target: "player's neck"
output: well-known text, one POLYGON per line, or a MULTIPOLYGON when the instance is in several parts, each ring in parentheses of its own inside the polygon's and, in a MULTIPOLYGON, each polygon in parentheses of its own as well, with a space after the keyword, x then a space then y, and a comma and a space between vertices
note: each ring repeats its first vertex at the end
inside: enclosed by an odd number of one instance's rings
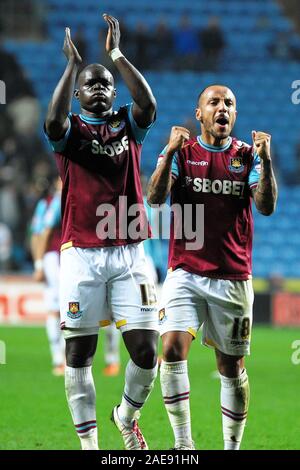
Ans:
POLYGON ((95 112, 91 112, 82 108, 81 109, 81 114, 84 116, 91 118, 106 118, 112 115, 113 114, 113 110, 111 109, 102 112, 100 111, 99 113, 95 112))
POLYGON ((210 134, 202 133, 201 135, 201 139, 203 143, 210 146, 219 147, 225 147, 229 140, 229 137, 223 138, 224 139, 214 137, 210 134))

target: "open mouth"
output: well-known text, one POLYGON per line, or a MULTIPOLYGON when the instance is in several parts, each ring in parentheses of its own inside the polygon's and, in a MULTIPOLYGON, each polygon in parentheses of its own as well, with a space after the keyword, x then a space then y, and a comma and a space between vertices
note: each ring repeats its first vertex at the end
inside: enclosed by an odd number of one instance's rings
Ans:
POLYGON ((226 126, 229 122, 228 118, 224 117, 219 117, 216 121, 216 123, 220 125, 221 126, 226 126))

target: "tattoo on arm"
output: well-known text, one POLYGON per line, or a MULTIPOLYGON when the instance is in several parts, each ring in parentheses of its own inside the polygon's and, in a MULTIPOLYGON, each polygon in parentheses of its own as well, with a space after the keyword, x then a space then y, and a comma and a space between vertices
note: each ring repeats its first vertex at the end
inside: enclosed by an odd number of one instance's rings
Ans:
POLYGON ((271 160, 267 161, 261 161, 261 173, 260 178, 258 184, 256 188, 253 192, 254 201, 258 211, 264 215, 270 215, 274 212, 276 204, 278 194, 276 181, 273 170, 271 160))
POLYGON ((153 174, 148 185, 147 200, 150 205, 159 204, 163 204, 166 200, 171 189, 173 182, 171 170, 172 160, 173 157, 170 158, 165 156, 161 164, 157 168, 153 174))

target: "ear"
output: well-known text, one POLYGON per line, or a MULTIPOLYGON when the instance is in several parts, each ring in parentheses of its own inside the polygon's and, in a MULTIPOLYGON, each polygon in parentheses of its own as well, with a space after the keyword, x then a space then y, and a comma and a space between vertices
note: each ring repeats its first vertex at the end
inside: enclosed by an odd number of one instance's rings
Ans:
POLYGON ((114 89, 114 97, 115 99, 117 95, 117 91, 115 87, 114 89))
POLYGON ((80 92, 79 89, 75 89, 73 96, 75 97, 75 99, 79 100, 79 96, 80 92))
POLYGON ((198 121, 202 122, 202 114, 200 108, 196 108, 195 116, 198 121))

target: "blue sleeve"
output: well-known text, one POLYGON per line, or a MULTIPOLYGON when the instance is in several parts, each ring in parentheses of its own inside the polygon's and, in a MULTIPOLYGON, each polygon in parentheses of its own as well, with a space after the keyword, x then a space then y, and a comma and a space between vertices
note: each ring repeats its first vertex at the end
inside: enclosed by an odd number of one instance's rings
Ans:
MULTIPOLYGON (((172 160, 171 171, 173 176, 174 176, 177 178, 179 175, 178 158, 178 154, 179 153, 175 152, 172 160)), ((167 145, 160 153, 158 160, 157 166, 159 166, 160 163, 164 157, 166 153, 167 145)))
POLYGON ((250 188, 251 189, 255 188, 257 185, 259 181, 261 169, 260 161, 260 157, 255 152, 252 165, 248 178, 248 184, 250 188))
POLYGON ((59 225, 61 220, 61 205, 60 194, 59 196, 55 196, 51 202, 46 212, 44 222, 44 228, 53 228, 59 225))
POLYGON ((154 121, 146 128, 140 128, 135 121, 132 114, 132 109, 133 103, 130 103, 125 106, 127 110, 128 115, 131 126, 135 139, 138 144, 142 144, 150 129, 153 125, 154 121))
POLYGON ((43 231, 44 227, 44 218, 47 206, 45 200, 40 200, 37 205, 34 212, 32 220, 30 229, 31 229, 32 234, 39 234, 43 231))
POLYGON ((66 146, 71 130, 71 113, 69 113, 68 120, 68 124, 69 122, 68 128, 65 134, 61 139, 57 141, 51 140, 46 132, 45 127, 44 125, 44 133, 45 137, 51 148, 53 152, 63 152, 66 146))

